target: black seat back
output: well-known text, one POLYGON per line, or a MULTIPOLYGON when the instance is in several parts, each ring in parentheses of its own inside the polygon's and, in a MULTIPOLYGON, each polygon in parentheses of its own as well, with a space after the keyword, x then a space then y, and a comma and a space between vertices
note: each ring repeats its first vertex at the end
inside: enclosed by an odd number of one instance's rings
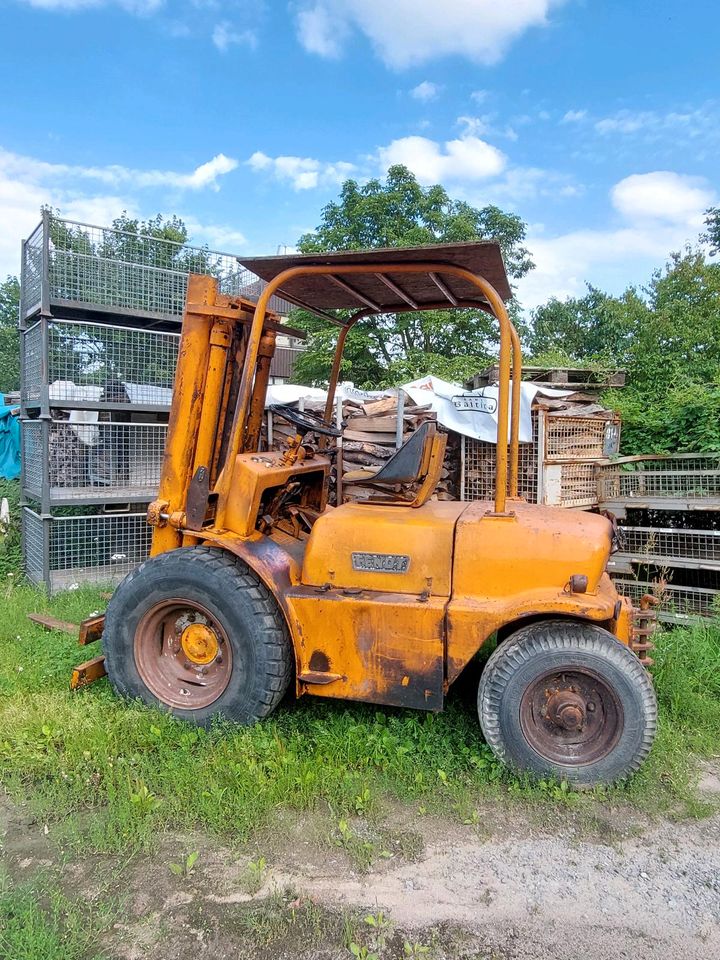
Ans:
POLYGON ((402 484, 414 482, 422 477, 427 470, 427 449, 435 433, 435 423, 431 421, 425 421, 384 465, 379 471, 366 482, 373 483, 402 484))

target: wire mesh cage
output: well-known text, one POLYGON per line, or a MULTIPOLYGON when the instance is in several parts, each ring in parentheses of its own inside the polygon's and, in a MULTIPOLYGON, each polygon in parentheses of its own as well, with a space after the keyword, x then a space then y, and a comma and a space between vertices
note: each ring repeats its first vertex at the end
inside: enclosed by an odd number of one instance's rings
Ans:
POLYGON ((41 323, 37 322, 21 334, 21 345, 23 364, 22 368, 23 372, 21 387, 21 400, 25 405, 32 404, 40 404, 42 397, 43 375, 43 340, 41 323))
MULTIPOLYGON (((23 245, 23 275, 22 318, 27 319, 42 303, 42 282, 47 283, 46 302, 51 306, 84 305, 91 308, 164 318, 178 318, 183 314, 188 273, 208 274, 217 278, 222 292, 256 301, 267 284, 238 263, 234 255, 151 236, 57 218, 46 213, 40 226, 23 245)), ((269 307, 279 313, 287 314, 292 306, 280 298, 272 297, 269 307)))
POLYGON ((116 514, 90 513, 74 516, 43 516, 26 506, 23 510, 23 544, 25 568, 28 578, 38 584, 45 584, 51 593, 87 582, 114 584, 118 582, 148 556, 153 529, 147 524, 145 512, 116 514))
POLYGON ((623 502, 627 506, 643 504, 670 508, 671 500, 704 509, 720 509, 720 454, 681 454, 672 456, 626 457, 598 467, 598 495, 601 503, 623 502))
POLYGON ((624 525, 620 527, 621 539, 621 555, 640 563, 652 563, 672 567, 683 567, 720 569, 720 531, 650 527, 637 527, 624 525))
POLYGON ((558 465, 560 471, 559 494, 559 506, 577 508, 594 506, 597 502, 597 488, 596 463, 565 463, 558 465))
POLYGON ((105 324, 65 320, 54 320, 47 322, 40 320, 23 332, 24 370, 21 398, 25 406, 39 405, 46 387, 48 406, 103 409, 133 405, 145 408, 166 410, 170 406, 180 338, 179 334, 105 324), (47 330, 47 359, 42 363, 44 325, 47 330))
POLYGON ((23 319, 31 315, 41 308, 43 267, 43 223, 41 223, 23 244, 22 251, 22 274, 20 311, 23 319))
POLYGON ((544 452, 546 461, 581 460, 598 460, 616 455, 619 449, 620 433, 620 421, 616 418, 608 420, 599 418, 545 415, 545 441, 544 452))
POLYGON ((679 622, 717 615, 720 598, 720 590, 715 590, 696 587, 682 586, 671 583, 646 581, 616 577, 614 583, 619 593, 637 603, 643 595, 650 594, 655 596, 659 599, 658 618, 666 622, 679 622))
MULTIPOLYGON (((463 460, 461 496, 463 500, 471 501, 480 500, 493 500, 495 492, 496 444, 467 437, 463 437, 461 456, 463 460)), ((533 438, 531 443, 522 443, 519 447, 518 493, 529 502, 537 503, 538 499, 538 447, 537 443, 539 418, 536 411, 532 411, 532 424, 533 438)))
POLYGON ((123 502, 148 500, 155 496, 159 483, 167 425, 107 422, 79 422, 64 420, 42 421, 23 421, 22 430, 22 452, 24 468, 24 490, 26 495, 43 503, 68 504, 79 501, 123 502), (42 464, 47 461, 46 489, 44 489, 42 464))

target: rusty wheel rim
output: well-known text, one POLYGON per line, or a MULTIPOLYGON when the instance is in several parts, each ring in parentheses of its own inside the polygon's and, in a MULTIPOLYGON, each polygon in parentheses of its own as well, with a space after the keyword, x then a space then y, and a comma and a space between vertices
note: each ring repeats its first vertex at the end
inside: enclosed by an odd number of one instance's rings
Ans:
POLYGON ((576 766, 594 763, 608 755, 618 742, 623 728, 623 712, 621 704, 611 687, 597 674, 592 671, 576 667, 571 670, 557 670, 548 672, 532 682, 525 691, 520 704, 520 722, 523 733, 530 746, 545 759, 560 765, 576 766))
POLYGON ((192 710, 209 706, 219 698, 228 685, 232 671, 232 652, 225 629, 210 612, 200 604, 177 598, 172 598, 155 605, 141 617, 135 632, 134 651, 136 665, 141 678, 151 692, 163 703, 171 707, 192 710))

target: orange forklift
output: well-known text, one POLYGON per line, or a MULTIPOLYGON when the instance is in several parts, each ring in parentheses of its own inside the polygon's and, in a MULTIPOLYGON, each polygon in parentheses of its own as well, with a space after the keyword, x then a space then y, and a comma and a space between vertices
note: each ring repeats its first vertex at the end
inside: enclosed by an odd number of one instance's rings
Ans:
MULTIPOLYGON (((85 626, 82 639, 102 637, 106 672, 118 693, 170 711, 195 724, 208 725, 216 715, 247 725, 268 716, 288 693, 441 711, 453 683, 490 637, 498 642, 481 675, 476 703, 483 736, 497 756, 519 770, 587 785, 613 782, 636 771, 651 749, 656 727, 656 699, 647 669, 652 616, 618 595, 605 569, 613 544, 613 525, 602 515, 526 503, 517 496, 521 361, 519 340, 505 308, 511 292, 498 244, 480 243, 247 259, 241 263, 268 283, 257 303, 220 294, 214 277, 190 275, 159 495, 147 512, 153 529, 152 554, 118 586, 103 618, 85 626), (433 422, 424 423, 381 468, 353 481, 372 487, 367 500, 327 505, 332 454, 326 439, 340 435, 331 417, 345 340, 352 325, 381 314, 440 309, 481 309, 495 318, 500 330, 498 429, 494 502, 445 502, 432 498, 442 468, 446 437, 433 422), (261 450, 261 429, 276 335, 303 336, 267 309, 274 293, 339 327, 324 416, 285 406, 274 408, 296 428, 284 451, 261 450)), ((74 684, 81 685, 103 670, 99 658, 76 670, 74 684)))

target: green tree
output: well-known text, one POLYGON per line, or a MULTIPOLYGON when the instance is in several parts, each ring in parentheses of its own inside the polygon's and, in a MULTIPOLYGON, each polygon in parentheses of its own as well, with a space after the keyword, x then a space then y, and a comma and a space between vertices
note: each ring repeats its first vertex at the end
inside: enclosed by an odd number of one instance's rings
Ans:
MULTIPOLYGON (((319 227, 299 238, 298 249, 304 253, 487 240, 499 241, 510 277, 517 280, 533 268, 528 250, 524 247, 525 225, 519 217, 489 205, 478 210, 464 201, 452 199, 440 184, 424 189, 406 166, 391 166, 384 183, 376 178, 361 186, 354 179, 344 182, 338 199, 324 207, 319 227)), ((349 333, 340 376, 362 386, 394 383, 431 372, 452 379, 462 379, 491 358, 497 345, 496 324, 482 311, 466 310, 382 315, 362 321, 349 333)), ((295 363, 295 378, 313 384, 327 380, 337 333, 307 314, 300 313, 293 321, 310 332, 308 348, 295 363)))
POLYGON ((623 450, 628 453, 719 450, 720 446, 720 264, 709 263, 699 250, 689 248, 680 253, 673 254, 664 269, 656 271, 646 289, 647 309, 642 317, 638 316, 627 358, 629 385, 626 389, 608 394, 605 399, 623 416, 623 450))
POLYGON ((17 278, 10 276, 0 285, 0 393, 5 392, 19 390, 20 384, 20 357, 18 323, 18 318, 20 294, 20 286, 17 278))
POLYGON ((532 357, 541 362, 546 358, 557 363, 594 363, 620 367, 626 364, 636 330, 645 320, 648 310, 647 305, 634 289, 630 288, 619 298, 608 295, 588 284, 588 292, 582 298, 569 298, 564 301, 553 298, 533 312, 528 342, 532 357))
POLYGON ((705 224, 708 231, 701 236, 701 240, 710 245, 710 256, 717 255, 720 251, 720 207, 715 207, 707 210, 705 217, 705 224))
POLYGON ((663 395, 668 385, 716 382, 720 373, 720 264, 709 263, 699 250, 689 248, 681 253, 673 254, 664 269, 655 272, 647 289, 649 311, 644 321, 635 327, 630 362, 633 382, 648 392, 663 395))

